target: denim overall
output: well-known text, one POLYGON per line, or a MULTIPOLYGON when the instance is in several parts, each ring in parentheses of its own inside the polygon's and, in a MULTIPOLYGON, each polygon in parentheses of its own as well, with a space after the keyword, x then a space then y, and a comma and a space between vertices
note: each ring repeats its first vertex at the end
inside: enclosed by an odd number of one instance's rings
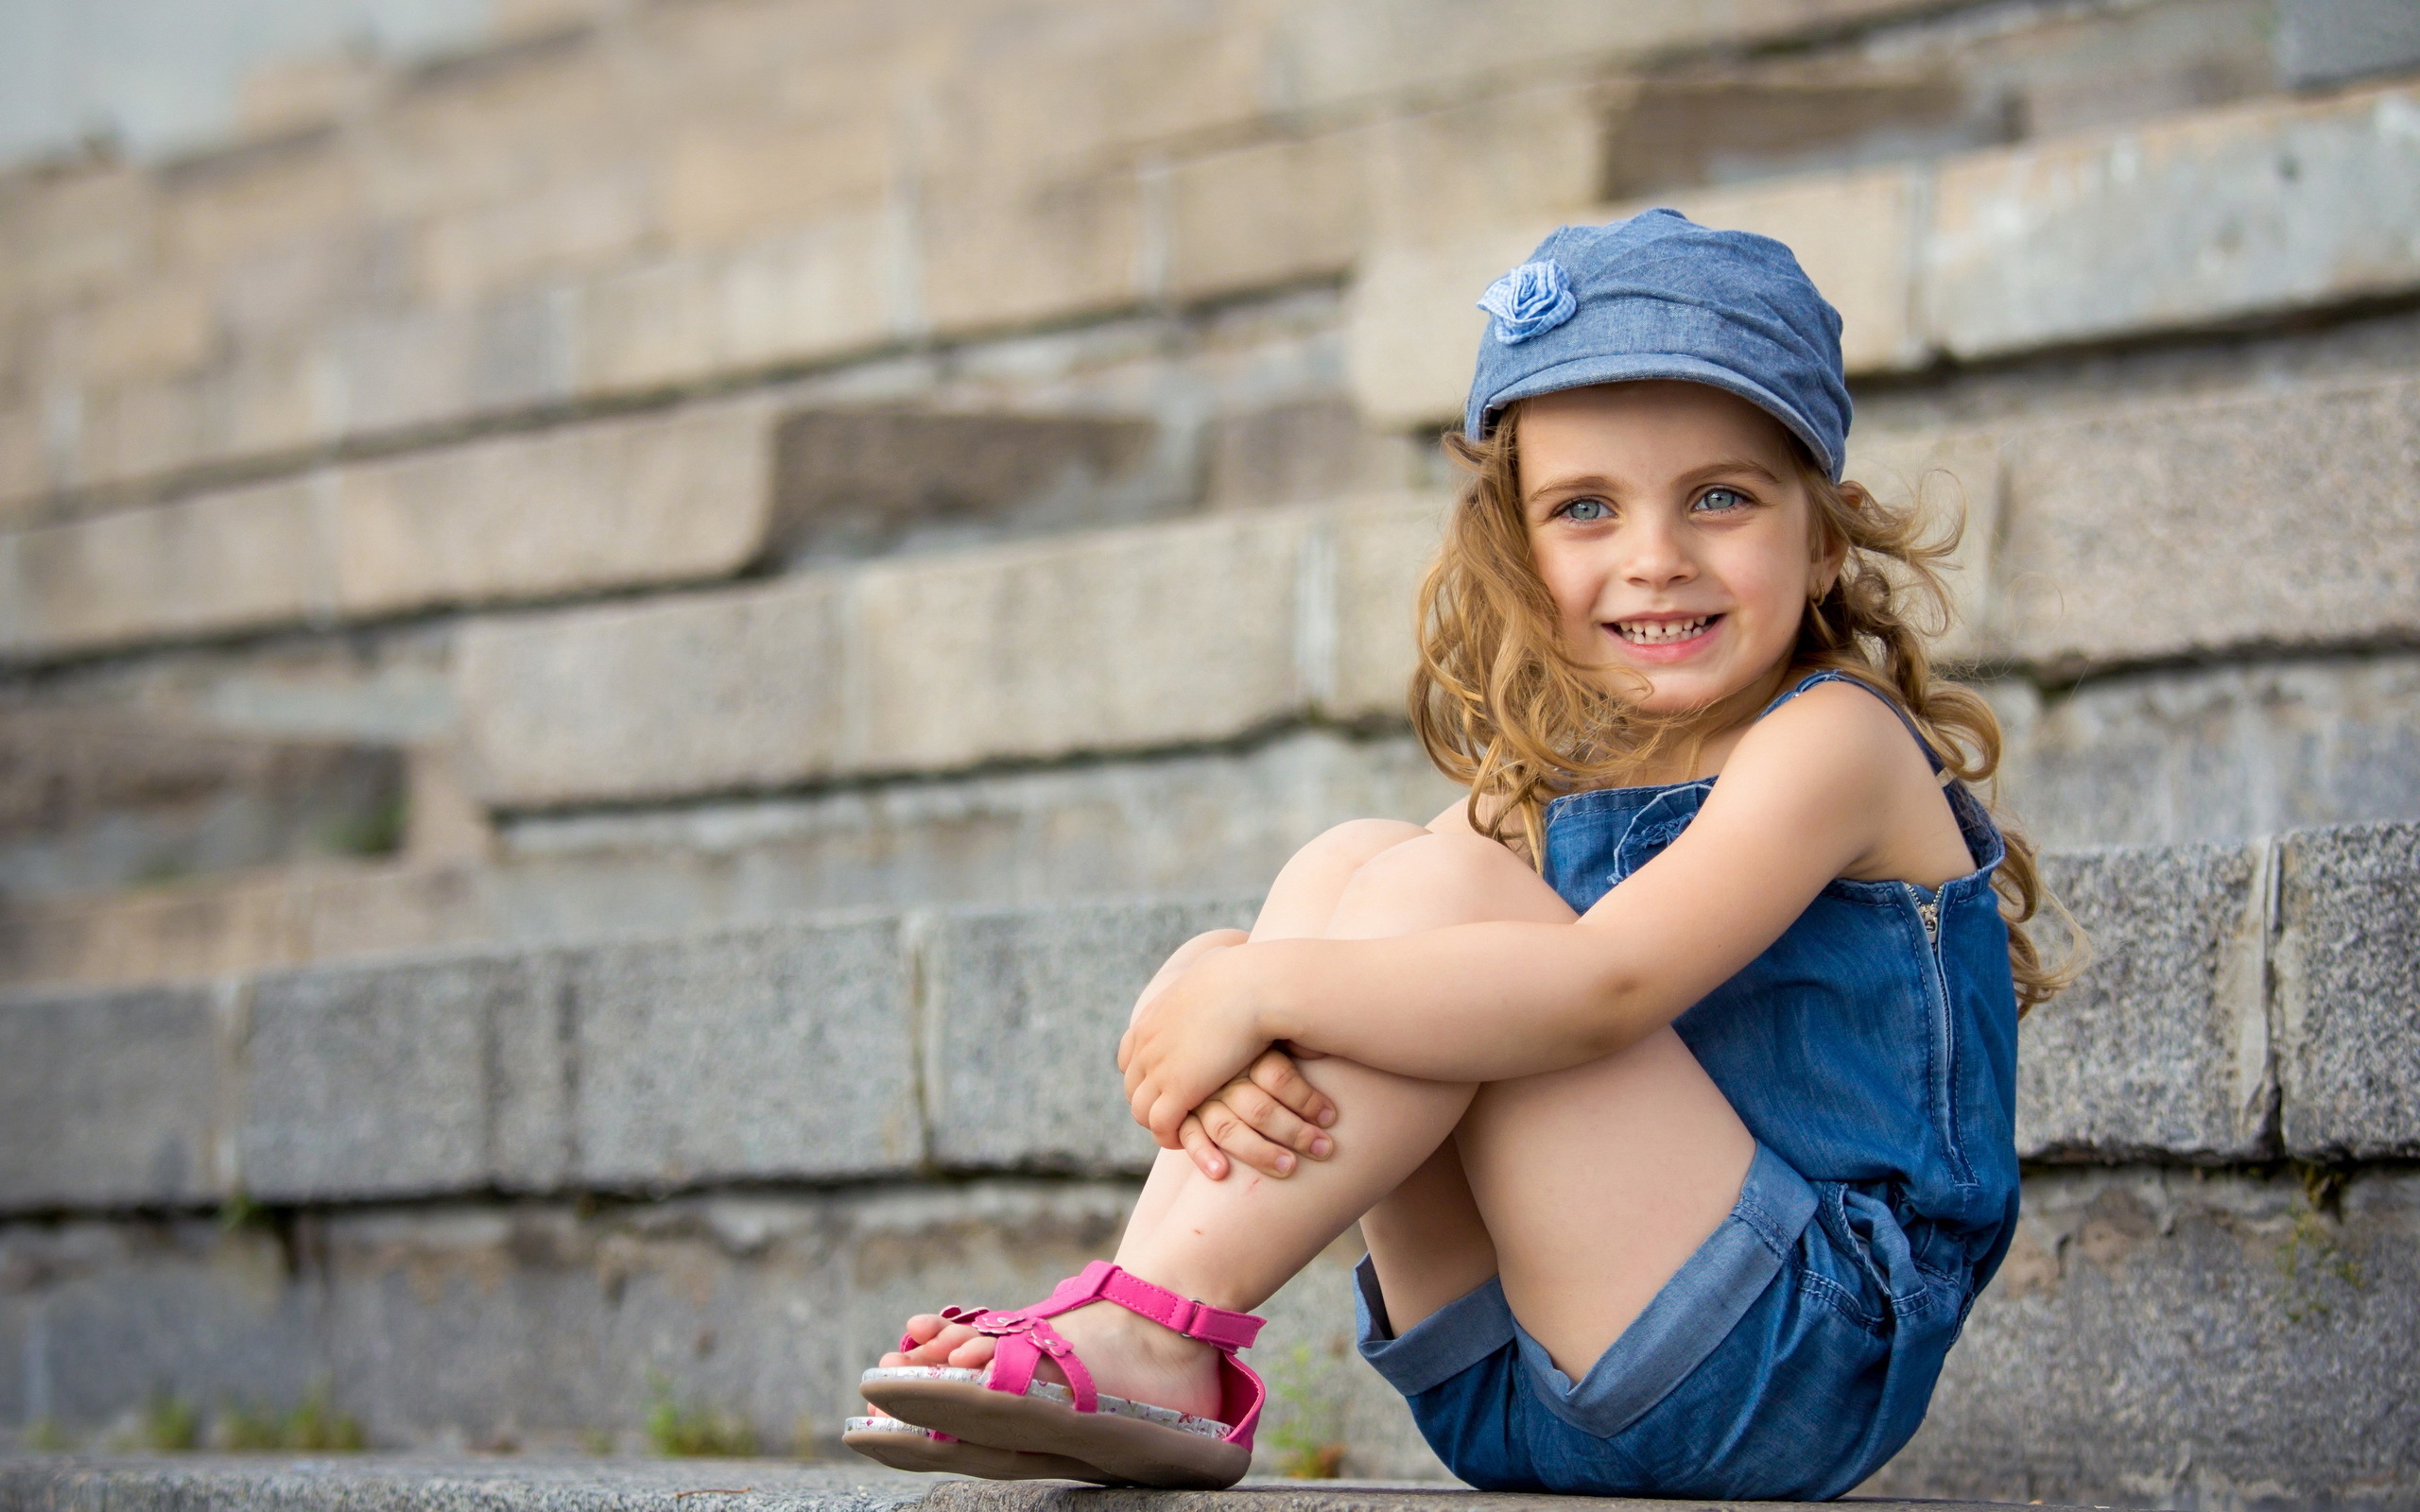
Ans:
MULTIPOLYGON (((1512 1314, 1495 1280, 1394 1337, 1369 1261, 1357 1271, 1361 1353, 1406 1396, 1426 1439, 1452 1471, 1480 1488, 1728 1499, 1825 1499, 1847 1493, 1891 1458, 1920 1424, 1947 1349, 2005 1253, 2017 1213, 2018 1177, 2013 1133, 2016 1016, 2006 934, 1990 881, 2005 851, 1997 831, 1974 797, 1955 782, 1945 787, 1977 868, 1931 891, 1909 883, 1834 879, 1770 948, 1673 1022, 1757 1143, 1735 1210, 1578 1383, 1565 1376, 1512 1314)), ((1671 843, 1695 816, 1717 780, 1569 794, 1547 808, 1545 877, 1582 912, 1671 843)), ((1856 681, 1830 671, 1804 679, 1765 712, 1824 681, 1856 681)))

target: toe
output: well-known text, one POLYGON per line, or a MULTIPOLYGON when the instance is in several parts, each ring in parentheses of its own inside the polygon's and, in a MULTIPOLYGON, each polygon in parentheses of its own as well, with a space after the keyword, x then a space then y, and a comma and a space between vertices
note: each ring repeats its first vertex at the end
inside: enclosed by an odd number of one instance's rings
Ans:
POLYGON ((954 1367, 975 1369, 988 1365, 994 1357, 995 1341, 989 1336, 974 1335, 959 1345, 948 1354, 947 1363, 954 1367))

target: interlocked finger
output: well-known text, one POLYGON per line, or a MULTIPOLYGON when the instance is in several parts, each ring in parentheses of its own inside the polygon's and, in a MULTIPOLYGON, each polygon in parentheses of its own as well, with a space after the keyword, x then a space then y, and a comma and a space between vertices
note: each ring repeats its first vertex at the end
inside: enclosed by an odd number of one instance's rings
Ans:
POLYGON ((1267 1092, 1299 1118, 1322 1127, 1333 1125, 1338 1114, 1333 1103, 1303 1076, 1294 1059, 1283 1051, 1272 1049, 1264 1052, 1253 1064, 1247 1074, 1251 1083, 1267 1092))
POLYGON ((1298 1162, 1295 1153, 1260 1133, 1223 1099, 1236 1088, 1249 1083, 1236 1083, 1219 1096, 1202 1105, 1198 1115, 1205 1131, 1218 1146, 1240 1162, 1275 1178, 1289 1177, 1298 1162))

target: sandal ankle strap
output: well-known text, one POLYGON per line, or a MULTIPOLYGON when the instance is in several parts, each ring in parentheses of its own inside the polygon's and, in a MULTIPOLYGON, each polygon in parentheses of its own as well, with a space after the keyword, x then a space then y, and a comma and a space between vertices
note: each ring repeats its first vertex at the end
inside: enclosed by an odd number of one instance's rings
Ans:
POLYGON ((1063 1288, 1080 1288, 1084 1300, 1109 1300, 1178 1333, 1232 1353, 1252 1347, 1266 1320, 1256 1315, 1217 1308, 1140 1280, 1111 1263, 1094 1262, 1063 1288))

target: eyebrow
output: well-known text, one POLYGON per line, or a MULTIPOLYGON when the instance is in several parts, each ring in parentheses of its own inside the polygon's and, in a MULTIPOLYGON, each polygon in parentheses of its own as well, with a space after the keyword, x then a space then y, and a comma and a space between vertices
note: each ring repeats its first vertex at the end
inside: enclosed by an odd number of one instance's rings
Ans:
MULTIPOLYGON (((1676 481, 1685 487, 1693 487, 1720 476, 1745 474, 1777 486, 1784 480, 1762 463, 1744 456, 1720 458, 1682 474, 1676 481)), ((1529 492, 1525 497, 1525 504, 1535 504, 1556 495, 1576 492, 1619 493, 1613 481, 1599 474, 1591 473, 1554 479, 1529 492)))

